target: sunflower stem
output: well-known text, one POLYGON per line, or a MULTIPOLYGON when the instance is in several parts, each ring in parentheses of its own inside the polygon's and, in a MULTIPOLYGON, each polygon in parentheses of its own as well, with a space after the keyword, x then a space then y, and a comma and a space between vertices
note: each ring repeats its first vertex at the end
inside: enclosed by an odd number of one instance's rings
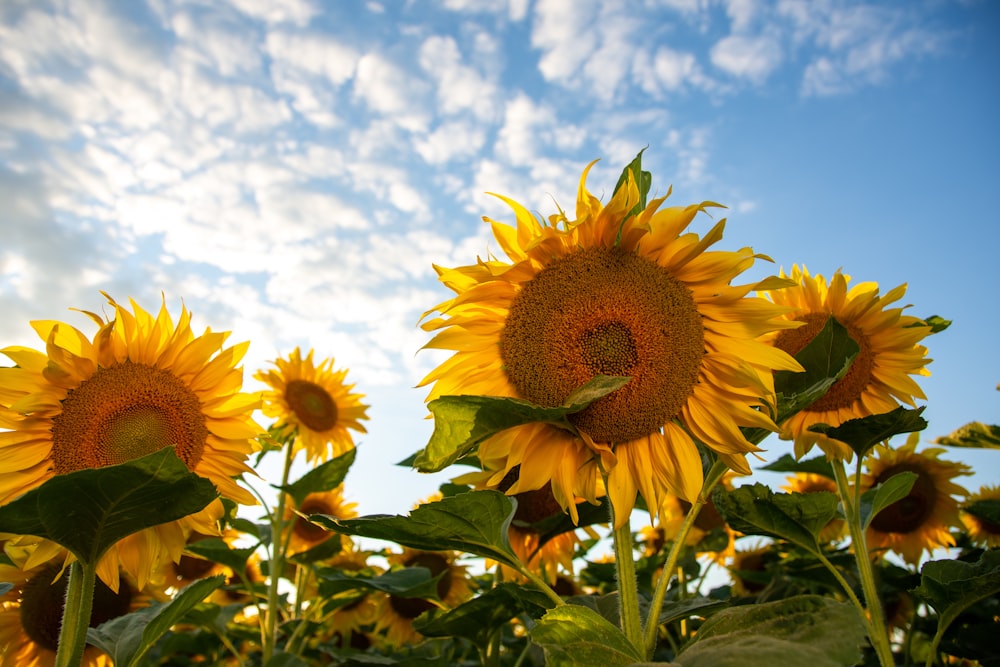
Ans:
POLYGON ((644 631, 644 647, 647 658, 651 657, 655 648, 659 623, 658 620, 672 574, 676 568, 688 536, 702 507, 708 502, 712 490, 729 469, 721 460, 716 460, 709 471, 698 497, 689 510, 678 532, 674 538, 667 560, 664 565, 650 604, 644 631))
POLYGON ((81 664, 86 646, 86 638, 92 610, 96 578, 96 565, 82 563, 78 559, 70 565, 69 578, 55 662, 55 667, 76 667, 81 664))
MULTIPOLYGON (((613 532, 616 572, 618 586, 620 619, 622 631, 637 650, 643 652, 642 633, 642 624, 640 615, 632 536, 629 519, 627 515, 613 532)), ((610 516, 613 527, 616 520, 615 511, 609 497, 610 516)))
POLYGON ((284 514, 286 495, 283 489, 287 486, 294 454, 294 440, 289 440, 285 445, 285 458, 281 481, 281 490, 278 495, 277 507, 271 518, 271 556, 269 564, 269 572, 268 593, 265 622, 261 627, 262 637, 262 662, 266 664, 273 654, 275 647, 279 613, 279 596, 278 585, 284 566, 285 544, 282 538, 284 531, 284 514))
MULTIPOLYGON (((843 461, 839 460, 832 463, 838 490, 844 509, 867 608, 860 607, 859 611, 869 628, 869 638, 882 667, 892 667, 894 663, 890 642, 874 578, 874 574, 866 540, 865 531, 861 525, 859 501, 860 487, 855 483, 853 494, 849 484, 843 461)), ((861 457, 858 456, 857 468, 855 476, 856 480, 860 475, 861 457)), ((856 605, 861 602, 855 597, 856 605)))

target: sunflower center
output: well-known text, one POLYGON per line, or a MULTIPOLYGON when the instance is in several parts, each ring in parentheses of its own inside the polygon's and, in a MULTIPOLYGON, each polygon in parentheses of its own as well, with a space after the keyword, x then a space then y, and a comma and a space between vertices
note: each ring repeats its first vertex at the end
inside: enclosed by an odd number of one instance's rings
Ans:
MULTIPOLYGON (((871 384, 874 364, 874 355, 870 341, 860 328, 855 326, 846 326, 849 336, 859 345, 859 350, 847 372, 842 378, 832 385, 822 397, 807 407, 805 411, 814 412, 828 411, 849 407, 860 398, 865 389, 871 384)), ((806 323, 799 328, 782 330, 777 337, 775 346, 793 356, 797 354, 823 329, 830 315, 824 312, 814 312, 797 318, 806 323)))
POLYGON ((290 407, 302 424, 313 431, 321 432, 329 430, 337 424, 338 412, 336 403, 327 391, 317 384, 304 380, 292 380, 286 386, 285 397, 290 407))
POLYGON ((679 414, 697 382, 704 351, 702 319, 689 288, 654 261, 617 247, 583 249, 556 260, 526 282, 512 302, 500 339, 501 354, 509 380, 521 397, 548 408, 561 405, 572 391, 599 374, 631 376, 630 383, 570 417, 573 423, 599 442, 625 442, 654 433, 679 414))
MULTIPOLYGON (((22 588, 20 607, 21 624, 25 633, 32 642, 54 652, 58 649, 58 642, 69 572, 63 574, 58 580, 52 582, 59 570, 58 566, 49 565, 32 577, 22 588)), ((98 579, 95 587, 92 611, 89 626, 96 627, 106 621, 123 615, 129 611, 132 598, 132 593, 128 585, 123 582, 117 594, 98 579)))
MULTIPOLYGON (((390 605, 400 616, 409 619, 417 618, 420 614, 436 606, 431 602, 421 598, 407 598, 390 595, 389 599, 390 605)), ((449 566, 448 562, 442 555, 431 553, 419 553, 404 562, 407 567, 425 567, 430 571, 431 579, 448 570, 449 566)), ((444 600, 450 591, 452 582, 450 575, 445 575, 438 580, 436 590, 439 599, 444 600)))
MULTIPOLYGON (((293 532, 306 543, 317 544, 333 536, 331 532, 301 517, 296 517, 293 526, 293 532)), ((298 509, 302 514, 310 515, 315 514, 326 514, 335 515, 333 508, 320 500, 313 500, 307 498, 298 509)))
POLYGON ((875 516, 871 523, 872 528, 884 533, 910 533, 920 529, 933 514, 938 493, 932 477, 917 465, 903 464, 886 468, 875 480, 876 484, 883 483, 897 473, 909 471, 916 473, 917 477, 908 495, 886 507, 875 516))
POLYGON ((208 434, 205 417, 199 398, 183 381, 168 371, 147 365, 126 361, 107 367, 99 367, 93 375, 67 394, 60 413, 53 418, 53 463, 56 474, 120 464, 150 454, 167 446, 173 446, 179 458, 192 470, 200 461, 208 434))

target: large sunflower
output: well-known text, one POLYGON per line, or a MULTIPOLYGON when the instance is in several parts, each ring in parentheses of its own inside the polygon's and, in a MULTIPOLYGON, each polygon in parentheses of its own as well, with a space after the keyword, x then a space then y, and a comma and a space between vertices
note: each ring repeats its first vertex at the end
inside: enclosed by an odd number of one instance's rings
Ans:
MULTIPOLYGON (((132 301, 132 313, 105 294, 115 316, 108 321, 93 313, 86 313, 100 327, 92 340, 72 326, 56 321, 36 321, 31 324, 46 343, 46 353, 22 347, 10 347, 0 350, 17 365, 0 369, 0 428, 10 429, 0 433, 0 503, 6 503, 58 474, 123 463, 171 445, 188 468, 211 481, 223 496, 244 504, 255 504, 254 497, 233 479, 251 470, 244 461, 258 445, 255 438, 261 431, 251 418, 260 401, 258 396, 241 393, 242 368, 237 365, 247 350, 248 342, 222 348, 229 332, 207 332, 195 337, 186 307, 175 325, 164 303, 155 318, 132 301)), ((215 521, 222 511, 218 500, 199 513, 134 534, 114 546, 100 561, 97 574, 112 588, 116 588, 120 565, 144 587, 146 578, 164 556, 178 561, 190 530, 211 534, 218 531, 215 521)))
POLYGON ((961 526, 957 496, 966 496, 967 490, 951 481, 956 477, 971 474, 968 465, 940 459, 944 448, 929 448, 917 453, 915 449, 919 439, 914 433, 905 445, 895 449, 884 445, 877 446, 866 460, 867 472, 862 478, 860 486, 862 493, 901 472, 914 472, 917 477, 908 495, 885 508, 874 517, 867 532, 866 539, 869 550, 875 552, 888 549, 898 553, 910 564, 918 564, 924 551, 931 552, 936 548, 954 546, 955 542, 950 532, 951 527, 961 526))
POLYGON ((542 406, 558 406, 576 389, 599 374, 631 377, 629 383, 572 417, 574 433, 541 422, 504 431, 480 445, 479 457, 493 474, 490 485, 495 488, 514 466, 520 466, 520 477, 506 492, 513 495, 550 485, 555 499, 576 519, 575 497, 594 501, 602 492, 600 466, 608 473, 608 489, 619 526, 629 517, 638 491, 654 509, 668 491, 693 502, 702 485, 702 467, 694 438, 712 448, 733 469, 749 474, 745 454, 758 449, 740 433, 740 425, 776 429, 767 414, 773 396, 772 369, 801 370, 791 357, 758 341, 763 334, 791 324, 776 317, 785 311, 762 298, 746 297, 757 285, 731 286, 730 281, 753 264, 755 256, 748 247, 735 252, 707 251, 723 235, 724 219, 702 237, 684 231, 696 216, 715 203, 661 209, 665 196, 632 215, 641 196, 630 176, 605 205, 584 188, 590 164, 581 176, 576 213, 572 222, 562 212, 543 224, 521 205, 501 196, 516 213, 516 229, 491 220, 493 234, 510 261, 493 258, 453 269, 436 267, 441 281, 458 295, 434 308, 444 316, 424 322, 426 331, 440 331, 426 347, 453 350, 455 354, 422 379, 421 386, 434 383, 427 399, 463 394, 517 397, 542 406))
POLYGON ((790 278, 798 285, 762 293, 777 304, 792 309, 783 317, 805 323, 800 328, 783 330, 769 337, 775 346, 794 355, 804 348, 833 316, 848 332, 860 349, 846 375, 831 387, 824 396, 783 423, 781 433, 782 439, 793 439, 796 458, 801 458, 817 443, 829 457, 851 460, 852 451, 847 444, 807 429, 814 424, 837 426, 848 420, 891 411, 903 403, 914 406, 914 399, 924 399, 925 395, 911 375, 929 376, 927 349, 919 342, 933 331, 923 320, 903 314, 903 307, 888 307, 905 295, 906 285, 901 285, 880 296, 877 284, 871 282, 859 283, 849 288, 850 277, 837 271, 828 284, 822 275, 811 276, 805 267, 793 266, 790 278))
POLYGON ((365 395, 352 393, 353 385, 344 384, 347 370, 333 370, 334 358, 329 358, 315 365, 311 349, 304 359, 297 347, 287 358, 280 358, 273 362, 277 369, 257 372, 254 377, 267 384, 270 390, 263 392, 263 413, 278 420, 274 426, 281 438, 297 436, 296 447, 304 450, 309 462, 319 462, 344 453, 355 446, 349 429, 362 433, 367 433, 360 420, 367 419, 367 406, 359 401, 365 395))

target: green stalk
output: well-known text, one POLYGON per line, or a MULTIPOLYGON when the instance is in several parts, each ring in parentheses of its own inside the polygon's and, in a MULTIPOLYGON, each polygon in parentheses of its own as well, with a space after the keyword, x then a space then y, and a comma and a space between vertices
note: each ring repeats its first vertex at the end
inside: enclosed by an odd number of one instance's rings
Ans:
MULTIPOLYGON (((880 601, 877 593, 871 561, 866 541, 865 531, 861 525, 859 504, 860 496, 859 486, 855 484, 854 493, 851 494, 843 461, 833 461, 832 465, 840 497, 843 504, 852 542, 853 549, 865 599, 868 607, 866 616, 864 607, 859 609, 863 619, 870 619, 869 638, 875 650, 882 667, 893 667, 894 661, 880 601)), ((861 459, 859 455, 857 464, 858 468, 856 478, 860 473, 861 459)))
POLYGON ((526 566, 518 561, 517 566, 517 570, 528 579, 542 592, 554 602, 555 606, 563 606, 565 602, 545 581, 533 572, 526 566))
POLYGON ((708 502, 711 491, 729 468, 722 462, 717 459, 709 471, 698 497, 689 510, 677 534, 674 538, 667 560, 663 568, 651 601, 644 631, 644 652, 647 657, 651 657, 655 648, 658 625, 658 620, 672 574, 676 567, 688 536, 702 507, 708 502))
MULTIPOLYGON (((284 529, 283 524, 286 494, 283 490, 279 490, 277 507, 271 518, 271 556, 269 564, 269 577, 268 594, 265 621, 261 628, 262 634, 262 662, 266 664, 274 653, 279 613, 278 607, 279 603, 278 585, 284 566, 285 545, 282 540, 284 529)), ((281 481, 281 488, 287 487, 294 452, 294 440, 289 440, 285 445, 285 458, 281 481)))
POLYGON ((77 667, 81 664, 86 646, 86 638, 92 610, 96 578, 96 565, 84 564, 77 560, 70 565, 69 577, 55 662, 55 667, 77 667))
MULTIPOLYGON (((640 617, 638 591, 635 567, 632 536, 629 520, 627 516, 621 526, 614 529, 613 535, 621 628, 623 632, 635 648, 641 653, 643 652, 642 622, 640 617)), ((615 522, 615 511, 609 495, 608 502, 612 527, 615 522)))

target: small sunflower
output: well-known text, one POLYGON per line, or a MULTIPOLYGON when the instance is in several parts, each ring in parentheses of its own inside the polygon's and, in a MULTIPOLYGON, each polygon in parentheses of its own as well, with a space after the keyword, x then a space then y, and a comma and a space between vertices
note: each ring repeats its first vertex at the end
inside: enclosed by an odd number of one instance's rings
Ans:
POLYGON ((439 606, 451 608, 460 604, 472 595, 467 568, 457 564, 458 553, 445 551, 427 551, 405 548, 402 552, 388 556, 387 561, 392 565, 408 567, 423 567, 429 570, 431 578, 446 573, 438 580, 436 592, 440 602, 417 598, 407 598, 390 595, 384 597, 375 621, 375 632, 384 632, 386 642, 392 646, 403 646, 419 643, 423 636, 413 628, 412 622, 424 612, 439 606))
POLYGON ((254 378, 267 384, 270 389, 263 393, 263 414, 278 420, 274 426, 280 438, 296 437, 296 447, 305 451, 307 459, 314 463, 338 456, 355 447, 353 438, 348 429, 361 433, 367 433, 360 420, 367 419, 367 406, 361 403, 362 394, 350 393, 354 386, 345 384, 347 370, 333 370, 334 358, 329 358, 315 365, 311 349, 304 359, 297 347, 287 358, 280 358, 273 362, 277 369, 256 372, 254 378))
POLYGON ((982 486, 978 492, 969 495, 962 505, 960 517, 972 542, 987 548, 1000 548, 1000 523, 994 522, 967 510, 978 502, 988 501, 995 504, 1000 504, 1000 486, 995 485, 991 486, 982 486))
POLYGON ((917 477, 908 495, 880 511, 871 522, 866 538, 870 551, 891 550, 899 554, 911 565, 918 564, 924 551, 931 552, 936 548, 954 546, 955 542, 949 530, 952 526, 961 526, 957 496, 966 496, 967 490, 951 481, 956 477, 971 474, 968 465, 939 459, 944 448, 930 448, 917 453, 915 449, 919 439, 914 433, 906 444, 896 449, 882 445, 877 446, 866 460, 867 472, 862 478, 860 490, 864 492, 902 472, 916 472, 917 477))
POLYGON ((766 588, 769 581, 773 579, 773 575, 769 573, 769 566, 777 560, 778 555, 769 544, 760 544, 750 548, 734 550, 732 561, 728 569, 732 578, 732 591, 734 596, 753 596, 758 594, 766 588))
MULTIPOLYGON (((366 630, 376 619, 379 608, 376 595, 370 592, 360 592, 355 590, 324 598, 320 598, 314 579, 310 579, 308 587, 304 591, 304 598, 309 605, 318 604, 322 606, 323 622, 318 637, 323 638, 337 637, 337 643, 341 645, 349 645, 353 648, 362 648, 357 642, 370 642, 366 630), (326 605, 332 605, 334 609, 328 612, 326 605)), ((353 544, 349 544, 346 548, 322 563, 323 568, 352 573, 369 573, 373 576, 382 572, 381 568, 374 567, 368 560, 374 553, 359 548, 353 544)))
POLYGON ((776 347, 793 355, 802 350, 819 332, 831 315, 844 327, 860 349, 846 375, 831 387, 824 396, 782 423, 782 439, 794 440, 795 457, 801 458, 817 443, 829 457, 851 460, 853 452, 847 444, 807 429, 817 423, 836 427, 848 420, 891 411, 903 403, 914 406, 914 400, 927 398, 911 375, 929 376, 927 350, 920 342, 933 331, 923 320, 903 314, 904 307, 888 307, 904 296, 906 285, 901 285, 880 296, 877 284, 871 282, 859 283, 849 288, 849 277, 837 271, 828 284, 822 275, 811 276, 805 267, 793 266, 790 278, 798 285, 762 293, 775 303, 791 309, 784 318, 804 323, 800 328, 782 330, 767 337, 776 347))
POLYGON ((341 485, 331 491, 309 493, 298 507, 291 496, 286 496, 284 522, 291 532, 288 536, 288 554, 297 554, 313 548, 331 539, 339 539, 342 547, 351 543, 350 538, 327 530, 301 517, 296 512, 307 515, 318 514, 329 515, 339 519, 349 519, 357 517, 356 504, 344 502, 341 485))
MULTIPOLYGON (((51 667, 55 662, 69 572, 55 561, 51 561, 29 569, 0 565, 0 581, 12 583, 15 587, 0 598, 0 667, 51 667)), ((128 575, 124 575, 117 590, 112 590, 100 580, 96 581, 89 627, 95 627, 102 623, 148 605, 151 601, 150 596, 140 592, 128 575)), ((110 657, 98 648, 87 645, 81 664, 85 667, 113 667, 110 657)))
MULTIPOLYGON (((260 431, 251 414, 260 404, 259 396, 240 393, 243 374, 238 364, 247 350, 248 342, 222 348, 229 333, 207 331, 197 338, 191 330, 190 313, 184 307, 176 326, 164 304, 155 318, 132 301, 132 313, 105 294, 115 316, 108 321, 93 313, 85 313, 100 326, 93 340, 72 326, 57 321, 36 321, 31 324, 46 343, 46 353, 17 346, 0 350, 17 365, 0 369, 0 428, 10 429, 0 434, 0 504, 6 503, 59 474, 123 463, 172 445, 180 459, 194 472, 209 479, 225 497, 244 504, 256 504, 255 497, 236 483, 236 476, 253 472, 244 461, 258 446, 256 438, 260 431)), ((210 533, 222 508, 218 500, 199 513, 131 535, 110 549, 98 565, 98 575, 115 589, 120 565, 144 587, 146 577, 164 557, 178 560, 190 530, 210 533)))
POLYGON ((479 458, 494 474, 489 486, 494 488, 517 465, 520 477, 506 492, 511 495, 550 486, 559 505, 577 521, 576 497, 593 502, 602 494, 601 467, 608 474, 608 488, 619 527, 628 519, 639 492, 654 509, 668 492, 693 502, 702 485, 701 461, 694 438, 712 448, 731 468, 749 474, 745 454, 759 450, 740 433, 740 425, 777 430, 767 415, 773 399, 772 369, 802 370, 790 356, 757 340, 764 334, 792 324, 777 317, 786 309, 747 294, 758 286, 731 286, 729 282, 752 265, 757 256, 748 248, 733 252, 707 251, 721 237, 725 220, 719 222, 703 237, 685 231, 698 213, 718 204, 707 202, 682 208, 660 208, 667 197, 658 198, 633 216, 641 194, 630 176, 605 205, 585 189, 589 165, 581 177, 576 213, 573 221, 560 212, 544 224, 521 205, 501 196, 515 211, 517 228, 491 221, 493 234, 510 261, 491 258, 453 269, 436 267, 441 281, 457 295, 434 308, 443 316, 423 322, 426 331, 439 331, 425 347, 452 350, 454 354, 424 378, 420 386, 432 384, 427 401, 445 395, 488 395, 520 398, 545 407, 560 406, 570 393, 597 375, 628 376, 629 383, 571 417, 575 433, 540 422, 503 431, 480 445, 479 458))
MULTIPOLYGON (((685 545, 696 548, 698 555, 707 557, 720 564, 733 557, 735 553, 735 541, 741 535, 729 526, 710 498, 700 510, 687 536, 685 545)), ((664 537, 677 535, 692 506, 687 500, 669 494, 664 499, 659 512, 659 526, 662 530, 664 537)), ((739 476, 729 471, 717 485, 728 490, 733 490, 733 479, 739 476)))
MULTIPOLYGON (((838 490, 835 481, 829 477, 814 473, 804 473, 800 472, 786 479, 786 484, 781 488, 788 493, 806 493, 829 492, 837 494, 838 490)), ((838 541, 846 535, 846 524, 843 519, 833 518, 822 528, 818 537, 820 543, 824 544, 838 541)))

